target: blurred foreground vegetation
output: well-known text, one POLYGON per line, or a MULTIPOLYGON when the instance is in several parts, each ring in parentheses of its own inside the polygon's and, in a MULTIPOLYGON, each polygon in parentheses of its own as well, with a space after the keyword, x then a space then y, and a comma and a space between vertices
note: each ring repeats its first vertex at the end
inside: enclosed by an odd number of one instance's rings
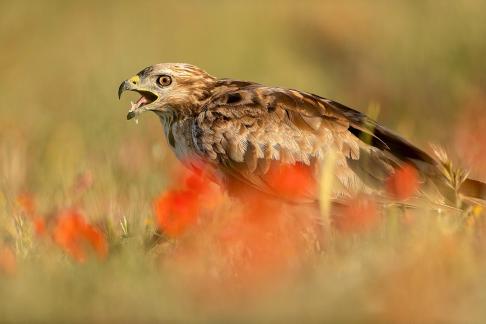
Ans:
MULTIPOLYGON (((0 99, 0 322, 64 321, 207 320, 235 318, 242 320, 311 320, 484 322, 485 283, 484 238, 481 209, 463 215, 416 212, 412 215, 396 210, 386 210, 383 222, 374 230, 346 235, 337 234, 299 278, 261 293, 250 303, 227 305, 219 293, 197 296, 162 265, 166 251, 178 243, 171 240, 148 250, 155 228, 153 202, 173 180, 170 176, 178 165, 162 138, 161 126, 154 116, 144 116, 138 125, 125 121, 128 100, 116 100, 117 84, 146 66, 161 62, 189 62, 217 75, 300 89, 328 97, 376 116, 378 120, 428 150, 428 142, 443 144, 459 164, 472 169, 470 174, 485 181, 486 72, 486 2, 477 0, 445 1, 272 1, 72 1, 46 1, 0 1, 0 99), (48 220, 64 210, 75 208, 106 237, 108 253, 100 259, 88 256, 81 265, 53 239, 37 235, 36 223, 20 196, 35 201, 35 216, 48 220)), ((90 227, 84 224, 88 239, 97 240, 90 227)), ((56 225, 47 222, 47 232, 56 225)))

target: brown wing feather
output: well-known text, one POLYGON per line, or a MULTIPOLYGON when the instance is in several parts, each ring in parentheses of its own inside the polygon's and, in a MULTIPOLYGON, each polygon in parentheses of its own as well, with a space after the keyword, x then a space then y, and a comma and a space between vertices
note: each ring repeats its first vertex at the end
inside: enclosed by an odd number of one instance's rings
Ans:
MULTIPOLYGON (((287 89, 266 87, 258 84, 236 81, 224 80, 224 84, 218 89, 196 118, 193 127, 193 137, 198 153, 217 165, 230 178, 235 178, 256 188, 265 193, 276 194, 277 190, 264 177, 275 163, 290 165, 298 163, 315 169, 317 175, 317 167, 331 149, 337 156, 335 174, 336 180, 335 197, 344 196, 360 191, 380 193, 383 183, 397 165, 405 162, 414 164, 425 176, 436 175, 435 161, 425 153, 357 111, 330 100, 315 95, 287 89)), ((316 192, 309 192, 305 199, 316 200, 316 192)))
MULTIPOLYGON (((407 163, 412 165, 418 170, 421 177, 421 191, 429 197, 433 202, 455 204, 456 195, 453 189, 449 186, 435 159, 400 136, 372 120, 362 113, 334 101, 321 98, 337 111, 341 112, 350 122, 349 131, 354 135, 371 146, 378 149, 381 161, 388 160, 389 163, 395 167, 403 163, 407 163)), ((372 171, 374 172, 381 170, 377 168, 372 171)))

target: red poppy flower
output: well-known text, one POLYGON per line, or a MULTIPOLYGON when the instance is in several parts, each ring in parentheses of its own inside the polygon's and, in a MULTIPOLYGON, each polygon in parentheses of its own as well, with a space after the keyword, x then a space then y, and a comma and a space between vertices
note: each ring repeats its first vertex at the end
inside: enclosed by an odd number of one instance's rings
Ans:
POLYGON ((86 222, 83 216, 78 212, 74 210, 65 210, 58 215, 56 224, 53 231, 53 237, 56 243, 60 246, 78 262, 85 262, 87 253, 91 250, 101 258, 107 257, 108 249, 106 241, 102 233, 92 225, 86 222))
POLYGON ((400 200, 405 200, 411 197, 415 193, 416 193, 419 187, 418 176, 417 170, 412 166, 408 164, 396 169, 394 173, 387 179, 386 184, 386 189, 389 194, 394 198, 400 200))
POLYGON ((197 222, 202 209, 213 205, 219 198, 219 193, 211 189, 208 178, 203 171, 191 172, 187 171, 183 176, 182 182, 184 186, 180 189, 171 189, 163 194, 154 201, 154 210, 159 228, 166 234, 173 237, 179 236, 185 232, 197 222))
POLYGON ((333 223, 336 229, 337 229, 341 232, 348 233, 353 233, 362 232, 373 228, 377 223, 379 219, 378 209, 375 201, 370 198, 362 196, 364 197, 356 197, 349 200, 341 207, 334 209, 335 214, 333 217, 333 223))
POLYGON ((307 196, 312 196, 316 190, 316 182, 311 167, 301 163, 297 163, 292 165, 288 164, 282 164, 277 166, 271 167, 265 176, 265 180, 273 190, 275 190, 280 195, 286 197, 301 198, 307 196))

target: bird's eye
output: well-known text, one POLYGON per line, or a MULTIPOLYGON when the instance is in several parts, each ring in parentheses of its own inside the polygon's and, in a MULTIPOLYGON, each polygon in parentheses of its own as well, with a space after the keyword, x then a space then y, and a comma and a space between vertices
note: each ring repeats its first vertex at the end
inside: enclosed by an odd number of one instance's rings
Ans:
POLYGON ((162 75, 158 78, 157 82, 158 80, 159 85, 164 86, 169 86, 172 82, 172 78, 168 75, 162 75))

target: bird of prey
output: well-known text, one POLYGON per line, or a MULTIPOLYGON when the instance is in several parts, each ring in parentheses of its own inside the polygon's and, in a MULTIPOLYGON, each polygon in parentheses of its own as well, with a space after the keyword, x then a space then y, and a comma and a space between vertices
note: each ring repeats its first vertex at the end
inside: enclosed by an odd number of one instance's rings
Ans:
MULTIPOLYGON (((484 184, 474 180, 461 178, 462 188, 454 188, 449 177, 444 172, 444 165, 430 155, 362 113, 337 102, 317 95, 297 90, 268 86, 253 82, 216 78, 196 66, 179 63, 162 63, 145 68, 134 76, 122 82, 118 91, 118 97, 126 90, 138 92, 142 97, 128 110, 127 120, 145 111, 152 111, 160 118, 168 143, 178 158, 190 167, 198 168, 202 165, 209 166, 213 171, 215 180, 230 187, 247 187, 267 195, 276 196, 296 203, 314 201, 319 197, 314 187, 295 196, 282 194, 275 182, 269 181, 268 175, 275 174, 274 170, 284 166, 298 166, 309 170, 308 174, 316 180, 320 175, 321 165, 332 155, 333 173, 325 176, 333 177, 331 198, 337 201, 361 193, 371 194, 388 199, 384 184, 396 169, 404 165, 409 165, 416 169, 421 186, 414 196, 432 200, 448 205, 454 205, 457 191, 476 198, 484 197, 484 184)), ((286 177, 285 171, 278 176, 286 177)))

